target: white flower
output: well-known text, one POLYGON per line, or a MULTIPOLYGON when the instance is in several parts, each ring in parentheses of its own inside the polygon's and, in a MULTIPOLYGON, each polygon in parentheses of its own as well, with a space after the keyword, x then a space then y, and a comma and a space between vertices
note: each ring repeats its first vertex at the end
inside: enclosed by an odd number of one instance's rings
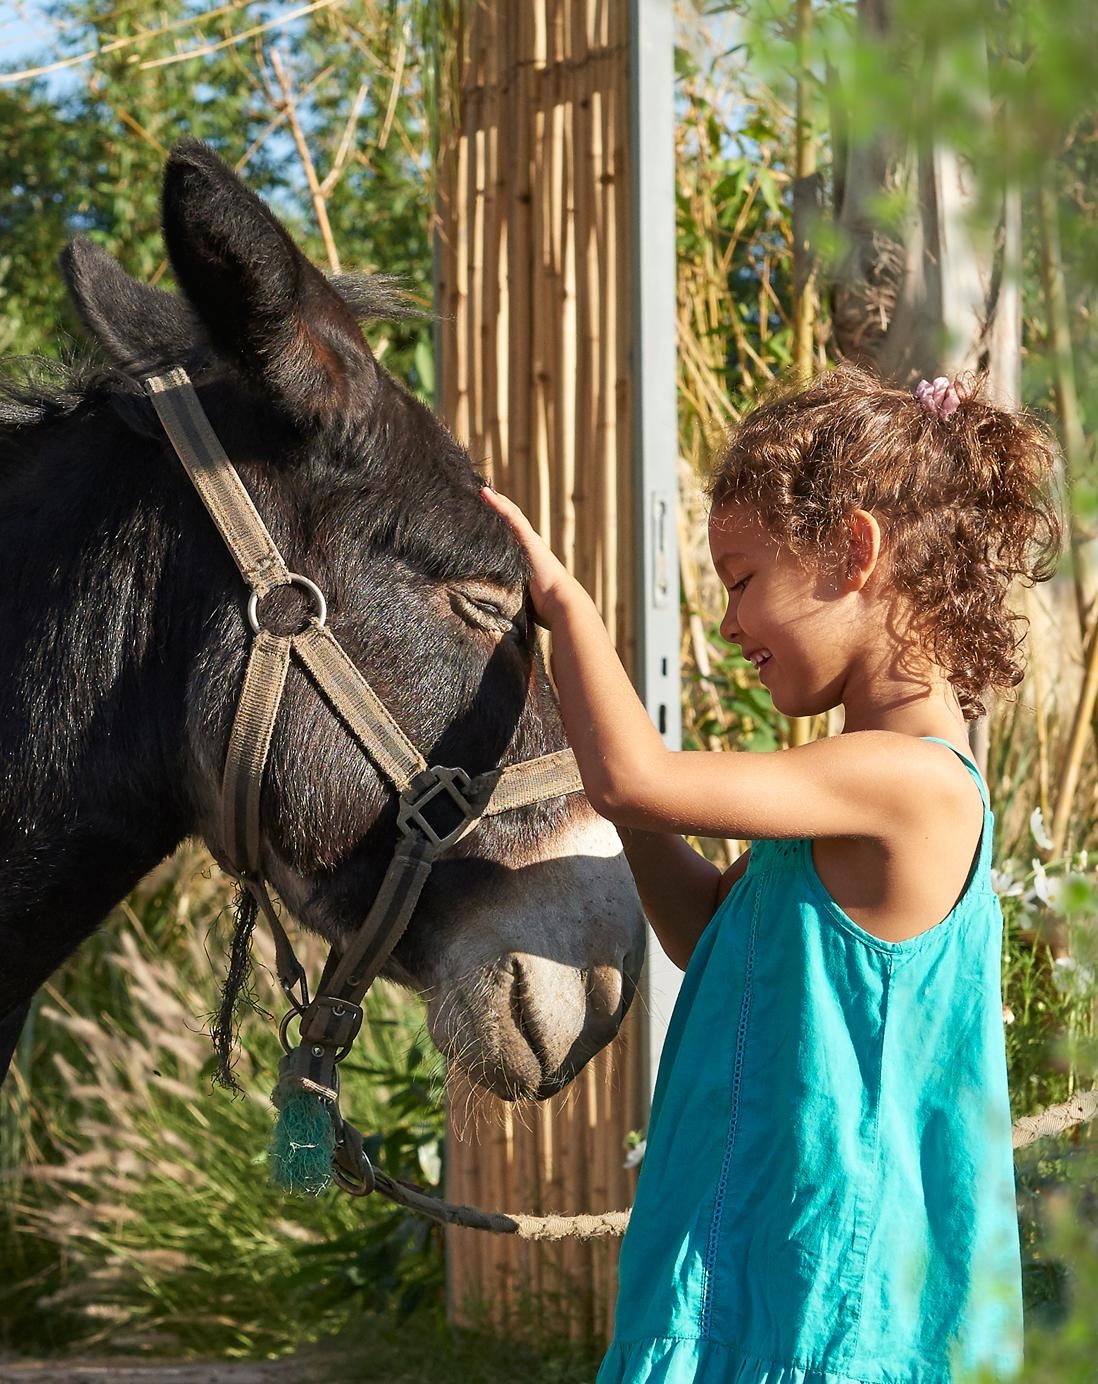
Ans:
POLYGON ((1034 878, 1033 891, 1037 898, 1049 908, 1054 911, 1060 911, 1060 906, 1065 884, 1063 877, 1049 877, 1042 863, 1034 860, 1034 878))
POLYGON ((641 1141, 629 1151, 625 1160, 622 1166, 627 1169, 639 1165, 644 1156, 646 1145, 646 1139, 641 1141))
POLYGON ((440 1147, 438 1142, 430 1141, 420 1145, 417 1150, 417 1160, 424 1175, 430 1185, 437 1186, 441 1180, 442 1172, 440 1147))
POLYGON ((1021 896, 1024 892, 1024 885, 1007 870, 1002 871, 992 868, 990 873, 992 888, 1001 898, 1021 896))
POLYGON ((1015 1018, 1013 1011, 1010 1007, 1004 1003, 1002 1006, 1002 1014, 1004 1026, 1014 1022, 1015 1018))
POLYGON ((1043 850, 1052 850, 1052 842, 1047 833, 1043 820, 1041 808, 1037 807, 1031 815, 1029 824, 1032 836, 1039 848, 1043 850))
POLYGON ((1090 968, 1079 964, 1075 959, 1069 956, 1054 958, 1052 970, 1052 979, 1056 988, 1068 998, 1084 999, 1093 993, 1095 982, 1095 974, 1090 968))

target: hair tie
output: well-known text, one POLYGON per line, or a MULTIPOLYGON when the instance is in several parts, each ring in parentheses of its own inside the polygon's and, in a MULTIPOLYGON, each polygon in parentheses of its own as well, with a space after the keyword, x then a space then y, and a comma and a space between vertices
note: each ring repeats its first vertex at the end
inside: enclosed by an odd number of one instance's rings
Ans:
POLYGON ((945 376, 935 378, 932 382, 922 379, 914 390, 914 395, 922 407, 928 412, 943 420, 948 419, 959 406, 962 400, 955 384, 945 376))

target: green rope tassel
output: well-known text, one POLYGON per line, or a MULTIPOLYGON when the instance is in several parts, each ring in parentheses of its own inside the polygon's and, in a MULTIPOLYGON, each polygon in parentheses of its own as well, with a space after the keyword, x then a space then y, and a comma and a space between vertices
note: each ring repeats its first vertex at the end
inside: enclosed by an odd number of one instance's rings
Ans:
POLYGON ((335 1132, 331 1105, 318 1095, 304 1091, 294 1082, 280 1082, 272 1094, 272 1100, 279 1111, 268 1152, 271 1180, 284 1191, 318 1196, 331 1182, 331 1165, 335 1144, 335 1132))

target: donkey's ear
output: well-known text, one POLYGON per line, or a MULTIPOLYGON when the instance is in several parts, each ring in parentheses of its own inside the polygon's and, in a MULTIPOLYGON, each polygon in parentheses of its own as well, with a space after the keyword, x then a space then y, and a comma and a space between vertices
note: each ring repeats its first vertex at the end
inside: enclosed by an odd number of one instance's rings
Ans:
POLYGON ((112 363, 126 373, 140 375, 175 364, 190 364, 208 354, 208 343, 196 317, 185 299, 137 281, 128 275, 106 250, 82 237, 74 238, 61 253, 60 265, 71 298, 85 327, 98 341, 112 363))
POLYGON ((205 145, 189 138, 175 146, 165 169, 163 204, 164 237, 176 278, 201 319, 215 349, 249 375, 294 416, 302 420, 331 419, 360 411, 373 395, 378 370, 351 312, 322 274, 309 263, 265 204, 205 145))

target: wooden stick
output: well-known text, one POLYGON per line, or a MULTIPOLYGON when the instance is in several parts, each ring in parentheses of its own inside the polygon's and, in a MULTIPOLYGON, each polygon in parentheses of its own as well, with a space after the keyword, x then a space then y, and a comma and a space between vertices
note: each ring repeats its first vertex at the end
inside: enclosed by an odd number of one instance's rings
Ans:
POLYGON ((281 90, 283 105, 297 151, 305 173, 314 210, 330 267, 333 273, 341 273, 340 262, 328 216, 326 195, 322 191, 316 170, 298 114, 296 100, 291 83, 285 71, 279 51, 275 48, 271 53, 271 60, 281 90))
POLYGON ((514 154, 508 165, 513 171, 508 204, 508 357, 507 390, 509 491, 524 510, 528 506, 532 440, 531 405, 533 348, 532 343, 532 276, 534 272, 532 233, 531 139, 534 116, 533 72, 529 57, 533 44, 534 18, 530 4, 513 7, 509 24, 515 34, 512 83, 513 99, 508 108, 508 126, 514 140, 514 154))
POLYGON ((1049 767, 1049 752, 1046 708, 1044 702, 1045 692, 1041 669, 1041 651, 1035 642, 1035 622, 1029 617, 1034 601, 1031 589, 1022 585, 1023 612, 1027 615, 1030 645, 1029 673, 1033 683, 1035 711, 1035 735, 1038 757, 1038 801, 1044 822, 1050 822, 1049 767))
MULTIPOLYGON (((354 138, 362 108, 369 90, 367 83, 361 83, 358 89, 342 134, 332 166, 319 186, 324 198, 328 197, 341 178, 354 146, 354 138)), ((307 90, 313 89, 314 81, 307 90)))
POLYGON ((378 150, 385 150, 392 126, 396 108, 400 93, 404 67, 406 58, 406 45, 403 35, 400 40, 393 79, 382 128, 377 144, 378 150))
POLYGON ((1098 619, 1094 619, 1086 644, 1083 681, 1074 711, 1073 721, 1064 763, 1060 772, 1056 806, 1050 833, 1052 843, 1051 856, 1056 857, 1062 854, 1071 810, 1087 741, 1090 736, 1092 720, 1098 695, 1098 619))
POLYGON ((344 0, 313 0, 313 2, 298 9, 275 17, 240 33, 232 35, 216 43, 206 45, 181 53, 158 59, 138 63, 138 70, 147 70, 176 64, 219 51, 274 29, 321 8, 342 4, 344 0))
MULTIPOLYGON (((815 270, 810 246, 804 236, 797 236, 793 248, 794 270, 794 333, 793 362, 795 371, 804 379, 811 374, 813 364, 816 308, 815 270)), ((811 126, 809 90, 805 72, 806 52, 812 21, 811 0, 796 0, 796 42, 797 64, 796 89, 795 175, 798 188, 803 190, 816 171, 816 153, 811 126)))

